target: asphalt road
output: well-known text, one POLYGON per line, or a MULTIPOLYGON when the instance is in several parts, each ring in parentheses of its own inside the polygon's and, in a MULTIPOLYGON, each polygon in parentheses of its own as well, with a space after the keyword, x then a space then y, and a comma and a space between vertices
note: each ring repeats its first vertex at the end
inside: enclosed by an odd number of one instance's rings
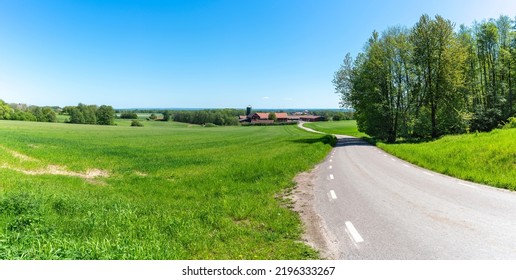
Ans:
POLYGON ((326 160, 315 170, 315 208, 333 239, 332 242, 340 259, 512 259, 516 259, 516 193, 468 182, 429 171, 401 160, 359 139, 346 136, 339 136, 338 145, 331 151, 326 160))

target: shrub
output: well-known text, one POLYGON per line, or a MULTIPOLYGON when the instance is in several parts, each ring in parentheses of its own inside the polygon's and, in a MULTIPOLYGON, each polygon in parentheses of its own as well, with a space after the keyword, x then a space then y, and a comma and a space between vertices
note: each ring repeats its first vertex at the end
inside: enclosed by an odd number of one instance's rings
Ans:
POLYGON ((137 119, 138 117, 139 116, 135 113, 134 113, 125 112, 120 115, 121 120, 122 119, 137 119))
POLYGON ((501 115, 501 111, 497 109, 488 109, 484 111, 478 110, 474 112, 473 117, 471 121, 470 131, 474 131, 487 132, 497 127, 501 120, 502 120, 501 115))
POLYGON ((131 122, 131 126, 139 127, 143 127, 144 125, 142 123, 137 120, 134 120, 131 122))
POLYGON ((215 127, 218 126, 212 123, 207 123, 203 126, 206 127, 215 127))
POLYGON ((503 129, 507 129, 516 128, 516 117, 512 117, 508 118, 507 123, 506 121, 502 127, 503 129))

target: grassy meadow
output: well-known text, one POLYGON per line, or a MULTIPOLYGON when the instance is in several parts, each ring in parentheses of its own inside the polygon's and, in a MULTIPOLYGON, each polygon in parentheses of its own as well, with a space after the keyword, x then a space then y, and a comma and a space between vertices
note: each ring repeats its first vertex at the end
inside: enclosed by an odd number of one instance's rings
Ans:
POLYGON ((130 127, 128 120, 117 120, 118 126, 75 125, 71 124, 0 121, 0 225, 0 259, 310 259, 318 257, 317 253, 299 240, 302 230, 298 214, 290 210, 282 194, 293 186, 292 179, 297 173, 311 168, 323 158, 331 148, 321 136, 305 132, 294 126, 256 127, 222 127, 208 128, 170 122, 144 122, 145 127, 130 127))
POLYGON ((377 143, 378 146, 386 151, 410 162, 429 169, 459 178, 511 190, 516 190, 516 129, 498 129, 487 133, 473 133, 461 135, 445 136, 435 141, 412 144, 413 143, 393 144, 377 143))
POLYGON ((311 123, 305 123, 304 126, 315 130, 331 134, 347 135, 357 137, 363 137, 367 136, 366 134, 358 131, 357 127, 356 120, 343 120, 341 121, 315 122, 311 123))
MULTIPOLYGON (((413 143, 401 143, 391 144, 376 142, 378 147, 394 155, 417 165, 445 174, 471 181, 516 191, 516 129, 498 129, 487 133, 475 133, 446 136, 431 142, 413 143)), ((337 121, 333 122, 306 123, 304 126, 327 133, 349 135, 357 137, 367 137, 366 134, 358 132, 355 121, 337 121)))

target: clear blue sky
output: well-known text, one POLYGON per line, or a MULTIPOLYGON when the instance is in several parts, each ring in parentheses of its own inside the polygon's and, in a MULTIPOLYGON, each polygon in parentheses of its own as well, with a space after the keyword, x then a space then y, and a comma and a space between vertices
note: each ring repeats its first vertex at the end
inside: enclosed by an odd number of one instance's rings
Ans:
POLYGON ((118 108, 148 107, 231 108, 242 108, 250 104, 257 108, 338 108, 338 98, 331 83, 332 77, 347 52, 357 55, 373 30, 382 31, 393 25, 413 26, 422 14, 441 15, 459 25, 496 17, 502 14, 516 17, 516 0, 422 1, 405 0, 389 1, 273 0, 203 1, 130 1, 0 0, 0 98, 7 102, 16 102, 40 105, 108 104, 118 108))

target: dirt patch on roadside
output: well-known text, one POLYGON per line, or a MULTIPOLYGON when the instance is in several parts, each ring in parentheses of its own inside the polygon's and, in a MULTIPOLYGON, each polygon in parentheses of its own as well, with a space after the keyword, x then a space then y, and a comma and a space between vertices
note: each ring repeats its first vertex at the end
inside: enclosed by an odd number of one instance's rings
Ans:
POLYGON ((293 210, 299 213, 300 216, 303 223, 304 233, 302 237, 303 241, 318 251, 323 259, 338 259, 338 251, 333 242, 334 238, 331 238, 329 233, 323 220, 317 213, 315 207, 315 199, 314 186, 315 176, 314 171, 317 167, 311 171, 298 174, 294 179, 296 186, 289 197, 293 201, 294 205, 293 210))

